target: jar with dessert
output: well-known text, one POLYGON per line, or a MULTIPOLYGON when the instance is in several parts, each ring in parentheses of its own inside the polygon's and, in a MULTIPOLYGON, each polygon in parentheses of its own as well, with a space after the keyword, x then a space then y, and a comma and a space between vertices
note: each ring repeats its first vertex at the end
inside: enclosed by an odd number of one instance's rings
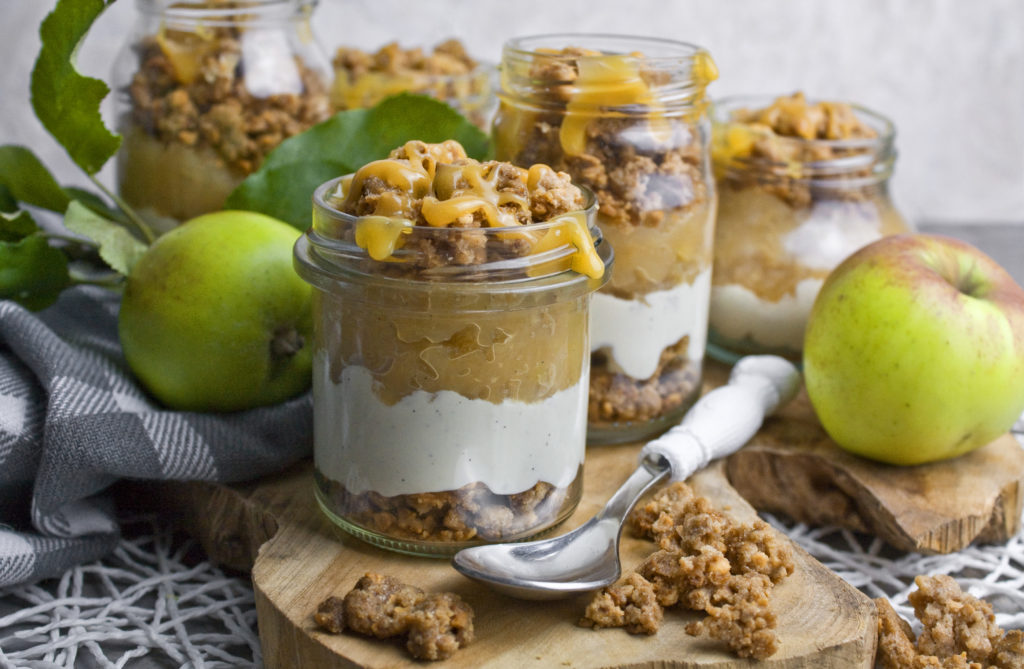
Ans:
POLYGON ((708 350, 709 355, 728 364, 745 354, 773 353, 799 361, 809 311, 826 276, 848 255, 882 236, 910 231, 911 227, 893 203, 888 186, 896 157, 894 124, 879 113, 847 102, 811 101, 800 92, 776 98, 728 98, 715 103, 713 114, 714 137, 712 152, 719 193, 708 350))
POLYGON ((573 185, 568 175, 539 164, 526 169, 500 162, 470 160, 456 141, 438 144, 408 143, 348 176, 327 182, 315 192, 313 224, 296 245, 296 270, 314 286, 314 453, 316 497, 327 516, 344 530, 373 544, 406 553, 445 556, 472 544, 526 539, 566 519, 580 500, 585 449, 590 297, 608 278, 613 254, 594 223, 594 195, 573 185))
POLYGON ((340 110, 373 106, 386 97, 403 92, 427 95, 446 103, 479 127, 487 129, 496 103, 493 87, 495 69, 492 64, 483 63, 471 57, 460 40, 448 39, 427 50, 417 46, 405 47, 396 42, 388 43, 373 53, 356 48, 342 46, 337 49, 333 59, 335 79, 331 92, 332 104, 340 110))
POLYGON ((509 41, 503 49, 499 106, 493 126, 496 157, 521 165, 541 162, 572 175, 574 181, 595 191, 599 204, 598 225, 616 253, 616 269, 610 281, 594 296, 591 311, 591 372, 588 406, 588 433, 591 444, 638 440, 656 434, 676 422, 699 396, 707 331, 716 197, 709 156, 711 131, 706 108, 705 88, 718 74, 706 49, 671 40, 608 35, 563 34, 520 38, 509 41))
POLYGON ((188 219, 223 207, 228 196, 280 142, 330 117, 330 62, 313 37, 309 22, 316 0, 136 0, 136 26, 114 68, 118 127, 124 139, 116 160, 118 194, 160 232, 188 219))

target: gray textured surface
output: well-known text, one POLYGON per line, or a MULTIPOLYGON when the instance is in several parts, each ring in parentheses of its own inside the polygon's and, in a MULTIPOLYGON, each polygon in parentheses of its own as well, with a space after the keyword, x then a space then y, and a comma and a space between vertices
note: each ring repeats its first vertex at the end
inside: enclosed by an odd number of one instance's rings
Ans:
MULTIPOLYGON (((814 96, 854 100, 890 115, 897 122, 900 155, 894 185, 901 208, 914 220, 961 223, 1024 221, 1024 68, 1024 2, 1001 0, 967 3, 957 0, 865 0, 844 3, 815 0, 656 0, 519 0, 511 4, 484 0, 436 0, 414 3, 404 0, 321 0, 315 16, 315 32, 329 52, 342 43, 373 49, 394 38, 405 44, 430 45, 448 36, 460 37, 478 58, 498 60, 504 39, 530 33, 577 31, 633 33, 681 39, 708 47, 720 67, 722 77, 709 89, 714 96, 742 93, 775 94, 801 89, 814 96)), ((66 180, 81 182, 59 149, 33 119, 26 99, 29 70, 39 44, 35 29, 55 0, 0 0, 0 63, 0 144, 15 141, 33 146, 66 180)), ((132 0, 118 0, 100 20, 81 50, 82 70, 105 78, 135 15, 132 0)))

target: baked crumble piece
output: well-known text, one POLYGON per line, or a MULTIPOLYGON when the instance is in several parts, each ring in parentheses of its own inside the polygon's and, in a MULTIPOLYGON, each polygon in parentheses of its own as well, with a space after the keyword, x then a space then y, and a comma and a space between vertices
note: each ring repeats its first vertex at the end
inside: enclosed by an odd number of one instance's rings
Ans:
POLYGON ((1024 630, 1005 631, 998 627, 990 604, 962 591, 958 583, 951 576, 939 574, 934 576, 920 575, 915 578, 917 589, 907 596, 923 631, 916 638, 909 623, 900 617, 885 598, 874 599, 879 616, 878 633, 878 663, 885 669, 951 668, 988 669, 1024 669, 1024 630))
POLYGON ((454 593, 426 593, 417 587, 403 583, 393 577, 370 572, 364 575, 344 598, 329 597, 320 604, 314 616, 316 623, 327 632, 337 634, 346 630, 380 639, 405 636, 407 649, 414 658, 424 660, 440 660, 449 658, 459 649, 474 641, 473 609, 454 593))
POLYGON ((764 659, 777 652, 776 617, 771 608, 771 590, 795 569, 790 546, 778 539, 763 521, 740 524, 713 508, 707 498, 695 495, 686 483, 676 482, 662 489, 657 495, 634 510, 629 519, 630 527, 640 535, 654 539, 660 548, 622 581, 599 591, 587 609, 580 624, 593 627, 625 627, 631 633, 655 634, 662 621, 664 608, 676 607, 705 612, 706 618, 686 625, 687 633, 695 636, 703 634, 723 642, 739 657, 764 659))

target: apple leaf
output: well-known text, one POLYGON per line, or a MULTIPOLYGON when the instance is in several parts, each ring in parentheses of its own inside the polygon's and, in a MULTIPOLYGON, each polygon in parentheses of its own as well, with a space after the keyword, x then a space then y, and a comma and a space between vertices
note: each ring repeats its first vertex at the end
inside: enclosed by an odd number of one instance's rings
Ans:
POLYGON ((20 240, 35 232, 39 229, 37 224, 28 212, 23 210, 19 210, 11 212, 0 212, 0 241, 12 242, 20 240))
POLYGON ((18 145, 2 145, 0 149, 0 184, 4 185, 11 196, 16 200, 53 211, 62 212, 67 208, 70 199, 66 192, 61 188, 47 169, 31 150, 18 145))
POLYGON ((11 193, 1 179, 0 181, 0 212, 10 213, 15 212, 18 208, 17 200, 11 193))
POLYGON ((127 276, 134 264, 147 249, 147 245, 135 237, 123 226, 98 214, 77 200, 72 200, 69 205, 64 218, 64 225, 71 231, 87 237, 98 244, 100 258, 116 271, 123 275, 127 276))
POLYGON ((373 108, 348 110, 336 113, 333 117, 281 143, 266 159, 260 168, 248 177, 228 198, 226 208, 254 210, 288 222, 302 230, 310 225, 312 210, 311 196, 316 187, 328 180, 354 171, 366 163, 386 157, 391 150, 410 140, 437 142, 452 139, 459 141, 471 157, 482 159, 490 153, 488 136, 446 104, 426 96, 405 93, 387 98, 373 108))
POLYGON ((127 216, 121 210, 111 207, 99 196, 92 192, 70 186, 63 189, 71 200, 76 200, 101 216, 125 225, 129 223, 127 216))
POLYGON ((31 310, 38 310, 50 306, 70 283, 67 259, 63 253, 49 245, 47 238, 40 233, 34 233, 16 242, 0 242, 0 299, 11 299, 31 310))
POLYGON ((56 6, 43 21, 40 28, 41 48, 32 71, 30 88, 32 108, 42 124, 66 150, 74 162, 88 174, 95 175, 119 148, 121 137, 107 130, 100 113, 100 104, 110 90, 106 83, 98 79, 84 76, 78 72, 75 62, 77 48, 94 21, 114 0, 58 0, 56 6))

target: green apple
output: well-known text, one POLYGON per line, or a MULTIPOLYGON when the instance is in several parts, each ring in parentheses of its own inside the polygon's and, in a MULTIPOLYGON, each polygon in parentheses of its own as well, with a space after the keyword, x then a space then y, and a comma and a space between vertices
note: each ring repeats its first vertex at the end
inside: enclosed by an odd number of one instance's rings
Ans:
POLYGON ((983 446, 1006 432, 1024 409, 1024 291, 1000 265, 976 248, 956 239, 938 235, 910 234, 883 238, 861 249, 836 267, 824 282, 810 314, 804 345, 804 373, 809 398, 825 430, 841 448, 886 463, 911 465, 951 458, 983 446))
POLYGON ((261 214, 243 211, 221 211, 196 217, 157 239, 132 268, 127 279, 119 317, 119 336, 127 363, 144 387, 165 405, 176 410, 231 411, 280 402, 308 388, 311 382, 311 288, 293 269, 292 250, 299 233, 293 226, 261 214))

